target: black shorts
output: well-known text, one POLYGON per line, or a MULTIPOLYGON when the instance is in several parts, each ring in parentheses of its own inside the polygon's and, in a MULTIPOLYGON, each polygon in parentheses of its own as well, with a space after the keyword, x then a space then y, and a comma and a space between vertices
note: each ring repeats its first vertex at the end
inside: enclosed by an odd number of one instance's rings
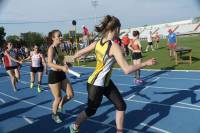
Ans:
POLYGON ((65 78, 66 80, 66 74, 62 71, 56 71, 50 70, 48 76, 48 84, 53 84, 63 81, 65 78))
POLYGON ((159 43, 159 41, 155 41, 158 43, 159 43))
POLYGON ((148 45, 153 45, 153 42, 148 42, 148 45))
POLYGON ((141 52, 137 52, 139 53, 133 53, 132 56, 132 60, 135 60, 143 58, 142 57, 142 56, 141 52))
POLYGON ((19 68, 16 66, 12 66, 10 67, 5 67, 6 71, 9 70, 13 70, 19 68))
POLYGON ((34 73, 41 72, 43 72, 44 68, 45 67, 33 67, 29 68, 32 69, 30 71, 34 73))

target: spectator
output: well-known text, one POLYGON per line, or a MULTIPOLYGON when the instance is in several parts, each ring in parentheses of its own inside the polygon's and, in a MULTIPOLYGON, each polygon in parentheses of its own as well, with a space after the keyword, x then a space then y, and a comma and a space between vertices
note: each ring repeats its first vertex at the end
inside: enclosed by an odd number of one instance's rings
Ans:
POLYGON ((171 30, 173 29, 169 29, 168 32, 169 33, 167 37, 168 40, 169 54, 171 58, 172 54, 175 56, 176 52, 175 54, 175 50, 177 42, 176 33, 175 35, 174 31, 171 30))
POLYGON ((145 51, 148 52, 149 46, 152 50, 153 52, 154 50, 153 45, 152 32, 153 31, 149 31, 149 33, 147 37, 147 40, 148 44, 145 51))
POLYGON ((130 40, 128 36, 128 34, 126 34, 126 35, 122 37, 122 41, 125 51, 125 56, 128 56, 129 55, 129 51, 128 46, 130 42, 130 40))

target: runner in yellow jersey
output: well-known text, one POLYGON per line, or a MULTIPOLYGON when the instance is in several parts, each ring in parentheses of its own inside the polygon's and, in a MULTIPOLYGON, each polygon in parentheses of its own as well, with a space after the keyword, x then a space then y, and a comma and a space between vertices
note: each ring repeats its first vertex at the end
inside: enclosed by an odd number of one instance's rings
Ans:
POLYGON ((101 103, 103 96, 107 97, 115 107, 116 109, 116 123, 117 133, 122 133, 123 131, 124 116, 126 108, 126 104, 123 99, 119 91, 110 78, 112 73, 113 63, 117 62, 124 72, 126 74, 132 73, 133 72, 145 66, 147 66, 155 64, 155 59, 150 59, 145 62, 138 65, 129 65, 123 56, 120 46, 116 44, 111 40, 113 40, 117 37, 118 37, 121 25, 119 19, 113 16, 107 15, 98 26, 95 27, 96 32, 97 32, 102 35, 101 39, 97 41, 94 42, 87 47, 77 52, 74 56, 74 58, 77 58, 93 50, 95 50, 96 58, 97 62, 96 67, 92 75, 89 77, 87 85, 88 97, 88 101, 86 110, 82 111, 78 116, 73 124, 70 125, 69 130, 70 128, 70 133, 78 133, 79 131, 80 124, 88 118, 95 114, 97 110, 101 103))

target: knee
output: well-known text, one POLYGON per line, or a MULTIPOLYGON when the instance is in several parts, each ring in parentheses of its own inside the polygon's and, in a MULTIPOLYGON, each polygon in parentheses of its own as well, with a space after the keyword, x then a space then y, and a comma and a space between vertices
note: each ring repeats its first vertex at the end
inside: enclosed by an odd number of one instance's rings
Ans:
POLYGON ((60 97, 55 97, 54 103, 55 102, 57 104, 59 104, 61 102, 62 98, 60 97))
POLYGON ((116 104, 116 109, 119 111, 126 111, 127 106, 125 102, 123 102, 119 103, 117 106, 116 104))
POLYGON ((94 115, 96 113, 97 109, 98 108, 93 107, 95 108, 88 108, 90 107, 86 108, 86 112, 85 110, 87 116, 90 117, 94 115))

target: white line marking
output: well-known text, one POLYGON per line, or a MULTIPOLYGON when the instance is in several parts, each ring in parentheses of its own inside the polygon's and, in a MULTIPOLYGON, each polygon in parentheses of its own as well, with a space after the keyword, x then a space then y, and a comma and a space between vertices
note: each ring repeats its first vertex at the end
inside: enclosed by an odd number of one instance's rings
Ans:
POLYGON ((21 117, 27 122, 30 124, 33 124, 34 122, 25 116, 21 117))
POLYGON ((194 107, 200 108, 200 106, 192 104, 191 104, 180 102, 177 103, 181 104, 194 107))
POLYGON ((86 104, 82 102, 77 100, 72 100, 74 101, 81 104, 86 104))
POLYGON ((1 98, 0 99, 0 100, 2 103, 6 103, 6 101, 1 98))
MULTIPOLYGON (((151 86, 146 86, 147 88, 146 89, 151 87, 152 88, 160 88, 165 89, 180 90, 188 90, 188 89, 174 88, 163 87, 151 86)), ((160 105, 169 106, 179 108, 184 108, 189 109, 200 110, 200 109, 185 107, 173 105, 157 104, 160 105)), ((130 96, 129 98, 125 99, 125 100, 130 102, 130 101, 134 102, 138 101, 136 102, 142 103, 146 103, 144 104, 149 103, 151 102, 144 102, 135 100, 131 100, 130 96)), ((89 95, 88 94, 84 92, 80 92, 79 90, 79 92, 75 91, 73 92, 85 95, 89 95)), ((77 100, 72 100, 75 102, 79 103, 80 104, 85 104, 77 100)), ((21 80, 19 81, 25 84, 29 83, 30 82, 22 81, 21 80)), ((194 90, 199 92, 200 92, 200 90, 194 90)), ((48 86, 42 85, 43 86, 47 87, 48 86)), ((157 80, 158 80, 158 78, 154 79, 157 80)), ((134 98, 134 95, 133 96, 134 98)))
MULTIPOLYGON (((129 100, 135 97, 136 95, 135 94, 126 99, 127 100, 129 100)), ((141 90, 141 92, 149 88, 149 86, 146 86, 145 88, 141 90)), ((151 82, 154 82, 160 79, 160 77, 158 77, 151 82)), ((147 85, 150 83, 146 84, 147 85)))
POLYGON ((154 126, 150 126, 144 123, 140 123, 140 125, 149 127, 150 128, 154 129, 163 133, 171 133, 171 132, 158 128, 154 126))
MULTIPOLYGON (((41 105, 38 105, 34 103, 30 102, 26 100, 20 100, 20 99, 7 94, 0 92, 0 94, 1 94, 10 98, 14 99, 15 100, 19 100, 17 101, 23 102, 28 104, 33 105, 37 107, 44 108, 42 109, 50 110, 51 112, 51 108, 41 105)), ((104 125, 109 126, 115 128, 117 127, 114 125, 109 124, 105 124, 105 123, 94 120, 89 118, 90 119, 86 119, 89 121, 104 125)), ((124 130, 129 131, 136 133, 138 133, 134 131, 134 130, 126 128, 124 128, 124 130)), ((68 115, 72 115, 73 114, 67 113, 68 115)))
MULTIPOLYGON (((148 86, 152 88, 157 88, 171 90, 176 90, 181 91, 185 90, 186 91, 191 91, 189 89, 175 88, 166 87, 158 86, 148 86)), ((194 92, 200 92, 200 90, 194 90, 194 92)))
MULTIPOLYGON (((183 78, 169 77, 159 76, 158 78, 172 79, 183 80, 200 80, 200 78, 183 78)), ((126 77, 135 78, 131 75, 123 75, 119 74, 121 75, 113 74, 113 76, 115 76, 120 77, 118 76, 124 77, 126 77)), ((25 74, 29 73, 29 71, 21 70, 20 71, 25 73, 25 74)), ((43 76, 47 76, 49 75, 43 74, 43 76)), ((170 75, 168 74, 160 74, 163 75, 170 75)), ((148 71, 147 69, 146 71, 148 71)), ((199 72, 200 72, 200 71, 199 70, 199 72)))
MULTIPOLYGON (((135 97, 136 96, 138 95, 133 94, 133 95, 129 97, 126 99, 124 100, 129 100, 135 97)), ((146 87, 140 91, 144 91, 144 90, 149 88, 149 86, 146 87)))
POLYGON ((197 108, 186 107, 182 106, 174 105, 170 105, 158 103, 146 102, 147 101, 133 100, 127 100, 125 101, 138 102, 136 103, 150 104, 156 105, 165 106, 176 107, 177 108, 186 109, 193 110, 200 111, 200 107, 199 109, 197 108))
POLYGON ((161 77, 159 78, 171 79, 184 80, 200 80, 200 78, 180 78, 168 77, 161 77))
POLYGON ((160 79, 160 77, 158 77, 154 79, 153 82, 154 82, 160 79))
MULTIPOLYGON (((167 70, 153 69, 142 69, 140 70, 147 71, 160 71, 173 72, 200 72, 200 70, 167 70)), ((72 66, 74 67, 81 68, 86 69, 84 68, 91 69, 95 69, 95 67, 86 67, 76 66, 72 66)), ((112 69, 121 70, 121 68, 120 68, 114 68, 112 69)))

